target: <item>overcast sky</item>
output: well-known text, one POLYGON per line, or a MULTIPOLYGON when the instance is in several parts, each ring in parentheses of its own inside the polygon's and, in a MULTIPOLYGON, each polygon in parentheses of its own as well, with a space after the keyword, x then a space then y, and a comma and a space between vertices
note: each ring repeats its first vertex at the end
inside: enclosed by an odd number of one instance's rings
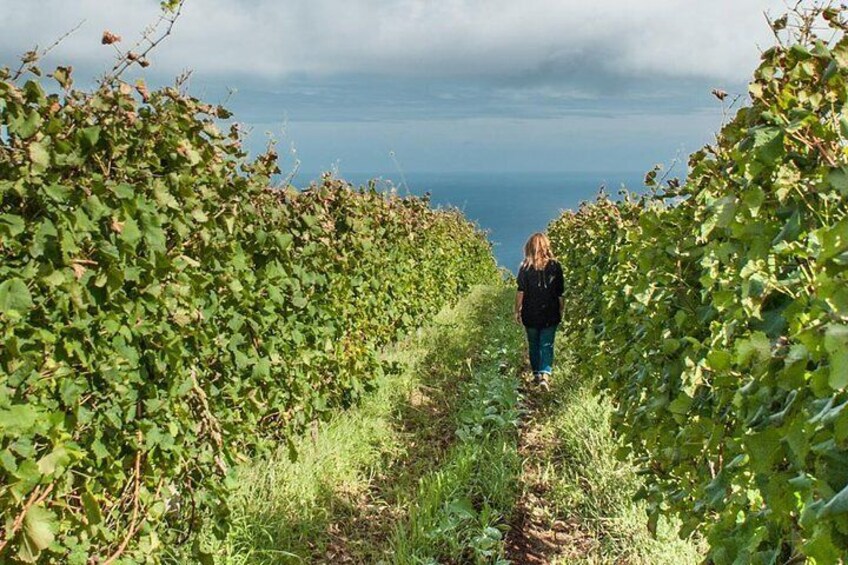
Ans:
MULTIPOLYGON (((146 75, 150 83, 168 83, 183 70, 192 69, 191 91, 213 103, 226 99, 228 88, 237 90, 228 103, 239 120, 252 126, 251 143, 258 148, 268 131, 281 140, 283 154, 294 149, 303 169, 311 172, 338 166, 342 172, 392 172, 391 150, 406 171, 641 171, 694 150, 710 139, 722 120, 721 104, 709 94, 712 87, 742 93, 761 51, 772 44, 763 12, 781 13, 781 0, 187 0, 172 37, 155 52, 146 75)), ((99 42, 105 28, 124 37, 125 46, 157 17, 158 0, 0 0, 0 64, 13 64, 17 54, 37 44, 44 46, 84 19, 84 26, 56 49, 47 63, 74 65, 78 82, 93 78, 111 66, 113 53, 99 42)))

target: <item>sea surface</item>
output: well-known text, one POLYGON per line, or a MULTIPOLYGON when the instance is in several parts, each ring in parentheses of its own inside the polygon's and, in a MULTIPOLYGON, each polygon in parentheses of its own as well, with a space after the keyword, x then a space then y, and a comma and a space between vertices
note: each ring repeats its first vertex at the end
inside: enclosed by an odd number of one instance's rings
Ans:
MULTIPOLYGON (((434 205, 457 207, 489 233, 499 265, 516 272, 523 255, 523 244, 532 233, 545 230, 546 226, 565 209, 576 209, 582 201, 594 199, 600 187, 604 186, 608 194, 615 196, 623 184, 633 191, 641 189, 644 172, 588 173, 404 173, 342 173, 337 176, 359 186, 373 179, 381 179, 380 186, 388 189, 393 185, 400 194, 410 193, 420 195, 429 192, 434 205)), ((294 185, 302 187, 320 176, 299 173, 293 181, 294 185)))

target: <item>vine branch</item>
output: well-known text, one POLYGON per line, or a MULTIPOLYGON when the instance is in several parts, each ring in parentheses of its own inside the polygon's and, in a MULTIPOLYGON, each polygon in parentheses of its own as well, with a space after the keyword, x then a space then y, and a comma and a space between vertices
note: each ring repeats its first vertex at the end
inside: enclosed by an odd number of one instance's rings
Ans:
POLYGON ((34 69, 36 63, 43 58, 70 36, 81 28, 84 24, 86 20, 81 20, 78 24, 65 33, 57 39, 49 46, 39 53, 37 44, 32 50, 25 53, 20 57, 21 64, 12 76, 12 81, 17 81, 26 71, 34 69))
POLYGON ((0 553, 1 555, 7 545, 15 536, 22 526, 26 516, 30 509, 32 507, 43 502, 54 488, 54 482, 46 487, 42 492, 42 487, 40 486, 33 490, 28 500, 21 511, 16 517, 11 528, 5 537, 0 543, 0 553))
POLYGON ((104 82, 115 82, 130 67, 136 63, 143 67, 150 65, 147 58, 150 52, 171 35, 174 27, 182 12, 186 0, 180 0, 173 11, 163 10, 158 20, 143 33, 141 38, 134 46, 119 57, 109 74, 104 78, 104 82), (153 39, 153 35, 162 23, 166 24, 165 30, 157 37, 153 39), (134 52, 145 42, 149 43, 145 49, 139 53, 134 52))
POLYGON ((130 541, 137 531, 141 477, 142 444, 143 438, 141 430, 138 430, 137 435, 138 447, 136 453, 134 469, 134 482, 133 507, 130 526, 121 543, 112 555, 103 562, 103 565, 111 565, 116 559, 122 555, 130 541))

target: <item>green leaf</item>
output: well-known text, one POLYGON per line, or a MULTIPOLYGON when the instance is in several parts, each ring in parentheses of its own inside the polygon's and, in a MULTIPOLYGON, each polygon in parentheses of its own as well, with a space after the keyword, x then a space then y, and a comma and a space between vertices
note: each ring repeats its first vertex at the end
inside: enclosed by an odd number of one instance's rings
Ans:
POLYGON ((848 513, 848 486, 845 486, 842 490, 829 500, 821 510, 819 514, 819 518, 823 518, 841 514, 848 513))
POLYGON ((652 536, 656 536, 658 523, 661 514, 657 511, 651 511, 648 515, 647 528, 649 532, 652 536))
POLYGON ((474 519, 476 516, 476 512, 473 505, 469 499, 465 498, 459 498, 454 500, 448 505, 448 509, 451 513, 456 514, 466 519, 474 519))
POLYGON ((65 202, 67 201, 71 191, 69 187, 57 184, 52 184, 44 188, 44 193, 54 201, 65 202))
POLYGON ((737 341, 736 354, 736 362, 740 365, 745 365, 753 361, 758 360, 760 361, 770 359, 771 349, 770 341, 764 332, 754 332, 750 338, 737 341))
POLYGON ((277 240, 278 245, 281 250, 285 250, 289 248, 293 241, 293 236, 289 233, 276 233, 275 236, 277 240))
POLYGON ((33 307, 33 301, 29 290, 24 281, 18 278, 13 278, 0 283, 0 313, 8 315, 12 313, 20 314, 24 313, 33 307))
POLYGON ((142 237, 142 235, 138 225, 134 218, 130 217, 126 217, 123 223, 123 226, 118 238, 134 247, 142 237))
POLYGON ((42 172, 50 166, 50 154, 44 145, 40 142, 34 142, 29 145, 28 152, 31 161, 33 165, 33 170, 37 172, 42 172))
POLYGON ((39 505, 34 505, 28 510, 24 519, 23 532, 23 542, 19 548, 18 557, 20 560, 28 563, 35 563, 43 550, 50 546, 54 539, 54 517, 52 513, 39 505))
POLYGON ((712 350, 707 356, 707 362, 710 368, 716 371, 722 371, 728 369, 730 366, 733 358, 729 352, 721 350, 712 350))
POLYGON ((737 206, 736 199, 732 196, 728 196, 722 198, 715 203, 716 226, 724 228, 730 225, 735 216, 737 206))
POLYGON ((674 400, 668 404, 668 410, 673 413, 683 415, 687 414, 691 406, 692 402, 692 398, 684 393, 682 393, 674 400))
MULTIPOLYGON (((147 223, 144 227, 144 231, 143 236, 148 247, 153 251, 165 252, 166 248, 166 238, 165 231, 158 225, 147 223)), ((207 232, 200 231, 201 235, 207 232)))
POLYGON ((25 226, 24 219, 20 216, 12 214, 2 214, 0 217, 0 228, 11 237, 15 237, 23 233, 25 226))
POLYGON ((760 126, 752 130, 754 153, 759 161, 770 163, 777 160, 784 153, 783 142, 783 132, 781 128, 777 127, 764 127, 760 126))
POLYGON ((45 276, 42 280, 51 287, 55 287, 59 286, 64 283, 66 279, 65 274, 62 270, 53 270, 49 275, 45 276))
POLYGON ((772 242, 773 245, 783 241, 793 241, 797 239, 801 232, 800 212, 797 209, 790 217, 781 230, 772 242))
POLYGON ((110 456, 108 451, 100 439, 95 439, 91 444, 91 450, 94 455, 98 461, 100 461, 110 456))
POLYGON ((780 434, 776 431, 771 429, 764 432, 753 434, 747 437, 746 446, 750 456, 750 460, 752 468, 759 473, 767 473, 771 472, 781 445, 781 439, 780 434))
POLYGON ((828 354, 830 365, 829 385, 836 390, 842 390, 848 387, 848 325, 836 324, 829 324, 826 329, 824 340, 824 347, 828 354))
POLYGON ((848 45, 845 44, 845 42, 841 42, 832 48, 832 54, 835 60, 840 67, 844 68, 848 67, 848 45))
POLYGON ((9 127, 9 132, 25 140, 31 138, 39 129, 43 122, 41 115, 35 110, 31 110, 23 120, 10 120, 9 127))
POLYGON ((41 458, 38 462, 39 471, 44 475, 53 475, 58 467, 60 469, 65 467, 71 459, 70 454, 64 446, 58 446, 50 453, 41 458))
POLYGON ((102 523, 102 512, 99 504, 93 495, 89 491, 84 491, 81 497, 87 520, 90 526, 94 526, 102 523))
POLYGON ((804 543, 803 548, 804 554, 808 557, 808 561, 813 558, 816 563, 839 563, 842 559, 844 553, 833 542, 830 529, 821 523, 812 528, 812 534, 808 541, 804 543))
POLYGON ((7 409, 0 408, 0 429, 8 432, 17 433, 25 432, 31 429, 35 424, 39 415, 38 411, 31 404, 17 404, 11 406, 7 409))
POLYGON ((837 256, 848 249, 848 218, 843 218, 840 222, 823 230, 821 237, 821 249, 818 256, 820 260, 825 261, 837 256))
MULTIPOLYGON (((832 169, 828 174, 827 177, 828 182, 844 196, 848 196, 848 170, 844 167, 832 169)), ((842 119, 848 126, 848 120, 844 117, 842 119)))
POLYGON ((121 199, 132 199, 135 195, 135 191, 133 186, 129 184, 125 183, 121 183, 111 187, 113 192, 121 199))
POLYGON ((98 126, 90 126, 82 130, 83 137, 87 144, 89 148, 93 148, 99 140, 101 132, 101 128, 98 126))

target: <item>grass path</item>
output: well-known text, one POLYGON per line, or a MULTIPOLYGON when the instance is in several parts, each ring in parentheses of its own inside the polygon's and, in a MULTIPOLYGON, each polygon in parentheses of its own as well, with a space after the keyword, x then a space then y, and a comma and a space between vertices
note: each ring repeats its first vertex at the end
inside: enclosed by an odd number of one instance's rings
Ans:
POLYGON ((398 369, 380 379, 376 391, 355 408, 338 414, 295 443, 300 457, 292 462, 286 448, 269 460, 257 461, 242 470, 231 503, 235 509, 223 542, 210 535, 200 541, 217 555, 216 562, 229 565, 307 563, 407 564, 660 563, 698 563, 698 547, 672 538, 666 524, 655 541, 646 531, 644 511, 629 499, 639 486, 632 469, 616 461, 608 423, 610 407, 595 397, 587 385, 569 377, 566 343, 559 343, 557 367, 549 394, 525 388, 523 331, 511 320, 512 289, 500 287, 480 288, 385 355, 398 369))
POLYGON ((647 530, 645 508, 631 499, 640 486, 635 468, 615 458, 616 444, 608 424, 612 407, 591 390, 591 384, 575 379, 569 368, 567 344, 561 341, 557 346, 558 361, 549 392, 528 395, 527 414, 521 428, 520 450, 523 461, 521 478, 522 492, 514 513, 507 554, 512 563, 529 564, 598 564, 693 565, 702 561, 703 548, 693 541, 678 539, 672 524, 660 521, 656 539, 647 530))
POLYGON ((391 540, 391 562, 400 564, 459 563, 502 563, 504 535, 508 528, 508 519, 517 498, 520 467, 518 448, 520 350, 518 329, 511 321, 510 301, 513 293, 508 289, 500 289, 486 309, 487 327, 483 328, 481 346, 475 351, 476 363, 468 363, 467 376, 459 383, 456 406, 449 423, 455 440, 445 451, 438 466, 420 477, 418 486, 404 504, 408 511, 398 524, 391 540))

